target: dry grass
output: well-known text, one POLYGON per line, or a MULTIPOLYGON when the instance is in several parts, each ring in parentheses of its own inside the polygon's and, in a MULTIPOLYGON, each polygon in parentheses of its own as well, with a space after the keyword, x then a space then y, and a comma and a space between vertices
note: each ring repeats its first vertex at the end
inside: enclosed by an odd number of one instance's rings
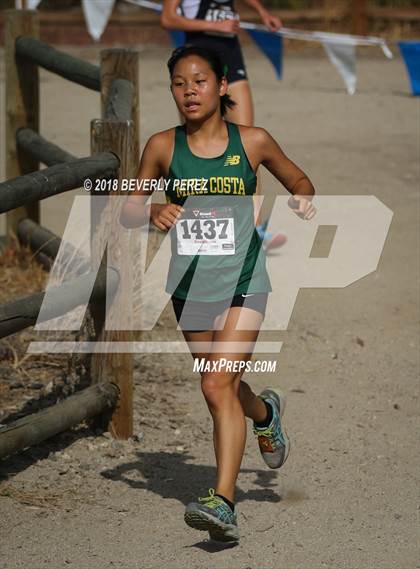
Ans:
MULTIPOLYGON (((31 326, 24 330, 0 340, 0 397, 2 403, 0 407, 0 417, 15 412, 23 407, 28 400, 35 399, 55 391, 58 383, 75 385, 74 364, 68 354, 27 354, 27 348, 30 342, 39 340, 39 335, 31 326)), ((37 292, 41 292, 45 288, 48 278, 48 274, 37 261, 33 253, 27 248, 20 245, 17 239, 12 239, 0 255, 0 304, 7 303, 37 292)))
POLYGON ((94 503, 90 500, 86 500, 86 496, 81 495, 78 490, 70 488, 62 489, 58 492, 36 487, 32 490, 27 489, 11 483, 7 483, 0 486, 0 497, 6 497, 24 505, 36 508, 56 508, 70 505, 72 510, 77 505, 83 503, 94 503))
POLYGON ((0 302, 3 303, 16 299, 20 296, 37 292, 42 290, 45 285, 48 275, 36 260, 34 254, 27 248, 20 245, 16 238, 13 238, 10 243, 4 250, 0 256, 0 302))

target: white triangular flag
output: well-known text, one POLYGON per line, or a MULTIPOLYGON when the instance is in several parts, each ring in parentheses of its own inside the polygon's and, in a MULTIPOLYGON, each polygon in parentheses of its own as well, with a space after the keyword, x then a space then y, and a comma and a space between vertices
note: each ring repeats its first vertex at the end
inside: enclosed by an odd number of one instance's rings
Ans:
MULTIPOLYGON (((25 7, 25 9, 30 10, 35 10, 40 2, 42 0, 26 0, 25 7)), ((18 9, 23 9, 23 4, 22 0, 15 0, 15 8, 18 9)))
POLYGON ((97 42, 102 35, 105 29, 112 12, 114 6, 115 0, 82 0, 83 10, 89 33, 97 42))
POLYGON ((352 44, 340 44, 332 42, 327 42, 323 41, 322 43, 327 55, 343 79, 345 83, 348 94, 354 94, 356 87, 356 59, 355 46, 352 44))

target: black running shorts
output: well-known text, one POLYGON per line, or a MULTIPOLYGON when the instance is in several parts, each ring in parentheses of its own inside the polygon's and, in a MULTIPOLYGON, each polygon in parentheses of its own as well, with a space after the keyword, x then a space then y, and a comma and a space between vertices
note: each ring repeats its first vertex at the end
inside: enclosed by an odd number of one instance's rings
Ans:
POLYGON ((188 301, 172 296, 171 298, 176 318, 182 329, 188 331, 205 331, 212 330, 215 318, 223 313, 228 307, 243 307, 252 309, 258 312, 264 317, 268 298, 268 293, 256 293, 254 294, 239 294, 230 299, 212 302, 188 301))
POLYGON ((201 32, 197 33, 191 32, 186 34, 185 44, 203 47, 218 53, 222 63, 227 65, 227 77, 228 83, 233 83, 236 81, 247 79, 247 74, 239 41, 237 37, 232 37, 213 36, 207 35, 201 32))

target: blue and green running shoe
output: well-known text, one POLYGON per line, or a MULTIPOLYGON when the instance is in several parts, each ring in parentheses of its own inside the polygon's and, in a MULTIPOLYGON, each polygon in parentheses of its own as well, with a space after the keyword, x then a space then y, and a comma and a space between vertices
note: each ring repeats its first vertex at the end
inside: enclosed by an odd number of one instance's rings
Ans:
POLYGON ((272 419, 268 427, 257 427, 254 422, 253 432, 258 436, 258 443, 263 458, 266 464, 272 469, 279 468, 284 464, 288 456, 290 448, 290 442, 283 424, 282 423, 282 417, 284 413, 286 402, 285 396, 278 390, 272 388, 268 388, 261 392, 260 397, 272 407, 273 414, 272 419))
POLYGON ((223 499, 215 495, 214 489, 209 489, 209 497, 198 498, 198 502, 194 502, 187 505, 184 517, 185 522, 191 527, 200 530, 208 531, 211 539, 223 542, 239 542, 239 534, 236 515, 224 501, 223 499))

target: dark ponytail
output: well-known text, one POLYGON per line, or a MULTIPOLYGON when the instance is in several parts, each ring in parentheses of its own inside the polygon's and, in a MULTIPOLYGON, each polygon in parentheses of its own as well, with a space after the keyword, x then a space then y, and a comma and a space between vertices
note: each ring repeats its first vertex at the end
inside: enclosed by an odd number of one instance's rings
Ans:
MULTIPOLYGON (((175 66, 183 58, 193 55, 200 57, 209 63, 219 82, 227 75, 227 65, 224 65, 221 60, 218 53, 206 48, 187 44, 174 50, 167 63, 171 79, 172 78, 175 66)), ((232 108, 237 104, 234 100, 233 101, 228 93, 220 97, 221 115, 224 116, 227 110, 232 108)))

